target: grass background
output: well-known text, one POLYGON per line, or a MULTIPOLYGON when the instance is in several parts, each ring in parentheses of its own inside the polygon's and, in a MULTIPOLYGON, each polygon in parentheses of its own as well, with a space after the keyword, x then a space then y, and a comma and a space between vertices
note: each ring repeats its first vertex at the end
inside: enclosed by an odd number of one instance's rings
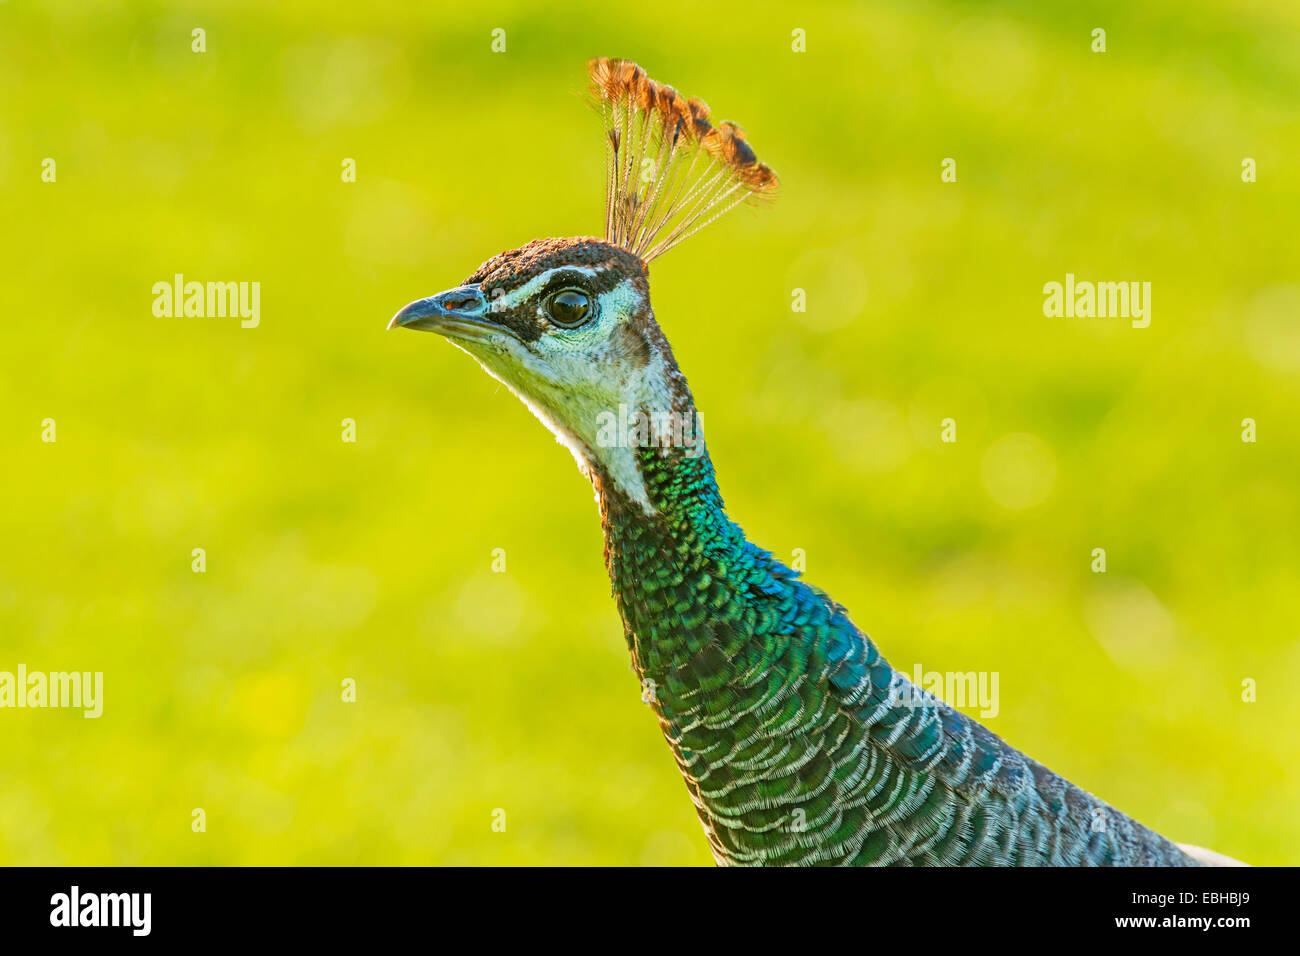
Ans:
POLYGON ((681 781, 631 672, 602 564, 595 507, 571 460, 504 389, 435 337, 383 332, 386 319, 406 301, 455 285, 487 256, 542 235, 591 234, 602 222, 600 122, 582 104, 587 57, 621 54, 743 124, 784 185, 774 204, 734 214, 653 265, 655 307, 695 391, 728 504, 753 539, 783 555, 805 549, 809 579, 840 599, 901 669, 998 671, 1001 711, 988 725, 1025 752, 1165 834, 1259 863, 1300 863, 1299 420, 1300 8, 1288 0, 1154 0, 1144 3, 933 2, 611 6, 597 3, 9 2, 0 3, 0 457, 0 670, 104 670, 105 713, 0 710, 0 862, 15 864, 704 864, 711 860, 681 781), (1083 279, 1152 281, 1152 326, 1042 316, 1042 285, 1069 272, 1083 279), (262 321, 154 318, 151 285, 180 272, 190 279, 261 282, 262 321), (958 442, 938 442, 943 417, 957 420, 958 442), (1089 572, 1094 547, 1108 550, 1107 574, 1089 572), (359 182, 341 183, 342 158, 356 158, 359 182), (958 182, 940 183, 942 158, 956 158, 958 182), (1242 157, 1258 161, 1258 183, 1241 182, 1242 157), (1092 28, 1107 29, 1107 53, 1090 52, 1092 28), (1242 418, 1258 421, 1258 443, 1240 441, 1242 418), (791 313, 792 288, 807 290, 808 313, 791 313), (340 702, 342 679, 358 681, 358 703, 340 702), (207 30, 207 53, 190 52, 192 28, 207 30), (57 183, 40 182, 42 158, 57 160, 57 183), (207 549, 207 573, 190 572, 194 547, 207 549), (340 441, 342 418, 356 419, 358 442, 340 441), (492 29, 506 29, 507 53, 490 52, 492 29), (494 548, 506 549, 507 574, 490 573, 494 548), (807 31, 807 53, 791 53, 792 29, 807 31), (57 443, 40 441, 42 419, 56 419, 57 443), (190 831, 194 807, 207 811, 206 833, 190 831))

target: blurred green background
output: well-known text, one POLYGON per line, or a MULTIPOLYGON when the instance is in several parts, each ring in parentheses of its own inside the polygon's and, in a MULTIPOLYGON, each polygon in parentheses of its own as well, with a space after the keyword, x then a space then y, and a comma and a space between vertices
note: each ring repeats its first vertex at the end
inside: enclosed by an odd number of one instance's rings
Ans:
POLYGON ((1001 713, 986 723, 1020 749, 1168 836, 1259 863, 1300 863, 1300 509, 1296 498, 1300 435, 1300 179, 1300 8, 1290 0, 1119 3, 974 2, 657 4, 132 2, 0 2, 0 347, 0 669, 105 671, 105 713, 0 710, 0 862, 15 864, 704 864, 711 861, 684 787, 632 674, 604 569, 592 495, 567 454, 507 392, 438 338, 383 331, 398 306, 458 283, 489 255, 539 236, 595 233, 602 219, 600 122, 583 103, 588 56, 626 56, 745 127, 784 185, 775 203, 735 213, 653 265, 654 305, 695 391, 729 508, 754 540, 785 556, 804 548, 809 579, 845 603, 899 669, 998 671, 1001 713), (1121 320, 1044 318, 1042 286, 1067 274, 1154 283, 1150 329, 1121 320), (154 318, 151 287, 179 272, 196 281, 260 281, 262 320, 154 318), (942 418, 956 419, 958 442, 939 443, 942 418), (956 158, 958 182, 940 183, 942 158, 956 158), (1258 183, 1241 182, 1242 158, 1258 161, 1258 183), (1240 441, 1244 417, 1258 421, 1258 443, 1240 441), (1107 29, 1107 53, 1090 52, 1094 27, 1107 29), (358 702, 340 702, 343 679, 357 680, 358 702), (193 28, 205 28, 207 53, 190 52, 193 28), (341 182, 343 158, 356 158, 357 183, 341 182), (1107 573, 1089 571, 1096 547, 1107 549, 1107 573), (793 288, 806 289, 808 312, 791 312, 793 288), (43 158, 57 160, 57 182, 41 182, 43 158), (44 418, 56 419, 57 443, 40 441, 44 418), (207 573, 190 571, 196 547, 207 549, 207 573), (341 442, 342 419, 356 420, 356 444, 341 442), (206 833, 191 832, 193 808, 207 811, 206 833), (793 29, 806 30, 807 53, 791 52, 793 29))

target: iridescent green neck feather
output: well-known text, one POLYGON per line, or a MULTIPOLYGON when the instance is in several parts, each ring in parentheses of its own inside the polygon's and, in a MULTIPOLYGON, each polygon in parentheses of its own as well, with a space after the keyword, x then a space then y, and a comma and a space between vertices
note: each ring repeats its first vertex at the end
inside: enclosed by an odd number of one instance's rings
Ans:
POLYGON ((708 454, 691 455, 681 448, 642 448, 635 455, 652 508, 648 511, 594 468, 602 519, 606 562, 644 699, 653 706, 719 862, 734 864, 846 864, 1193 865, 1193 861, 1173 844, 1022 755, 980 725, 913 686, 889 665, 841 606, 748 540, 726 514, 708 454))

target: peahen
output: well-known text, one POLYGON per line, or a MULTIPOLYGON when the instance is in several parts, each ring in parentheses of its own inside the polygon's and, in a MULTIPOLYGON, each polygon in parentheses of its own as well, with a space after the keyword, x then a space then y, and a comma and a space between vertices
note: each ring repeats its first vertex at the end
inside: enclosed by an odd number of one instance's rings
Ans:
POLYGON ((546 238, 494 256, 454 289, 410 303, 388 325, 437 332, 465 351, 518 396, 570 451, 594 487, 604 534, 604 556, 635 670, 680 768, 719 864, 980 865, 1190 865, 1234 862, 1202 850, 1174 844, 1010 747, 985 727, 918 688, 887 662, 842 606, 748 539, 724 509, 690 391, 650 307, 647 264, 741 202, 773 192, 778 181, 733 123, 711 124, 706 104, 653 81, 629 60, 598 58, 589 63, 593 92, 604 117, 606 162, 605 238, 546 238))

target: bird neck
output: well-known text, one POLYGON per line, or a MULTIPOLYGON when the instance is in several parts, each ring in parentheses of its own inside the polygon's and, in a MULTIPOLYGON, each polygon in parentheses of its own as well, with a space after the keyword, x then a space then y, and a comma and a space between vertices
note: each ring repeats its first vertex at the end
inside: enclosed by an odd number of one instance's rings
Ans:
POLYGON ((718 644, 718 636, 710 631, 735 584, 728 579, 728 570, 742 566, 745 551, 757 552, 746 541, 742 530, 726 516, 712 463, 701 441, 698 451, 681 447, 636 449, 636 459, 649 505, 633 500, 616 482, 605 480, 599 472, 592 474, 601 514, 606 564, 636 670, 643 681, 660 681, 702 644, 718 644))

